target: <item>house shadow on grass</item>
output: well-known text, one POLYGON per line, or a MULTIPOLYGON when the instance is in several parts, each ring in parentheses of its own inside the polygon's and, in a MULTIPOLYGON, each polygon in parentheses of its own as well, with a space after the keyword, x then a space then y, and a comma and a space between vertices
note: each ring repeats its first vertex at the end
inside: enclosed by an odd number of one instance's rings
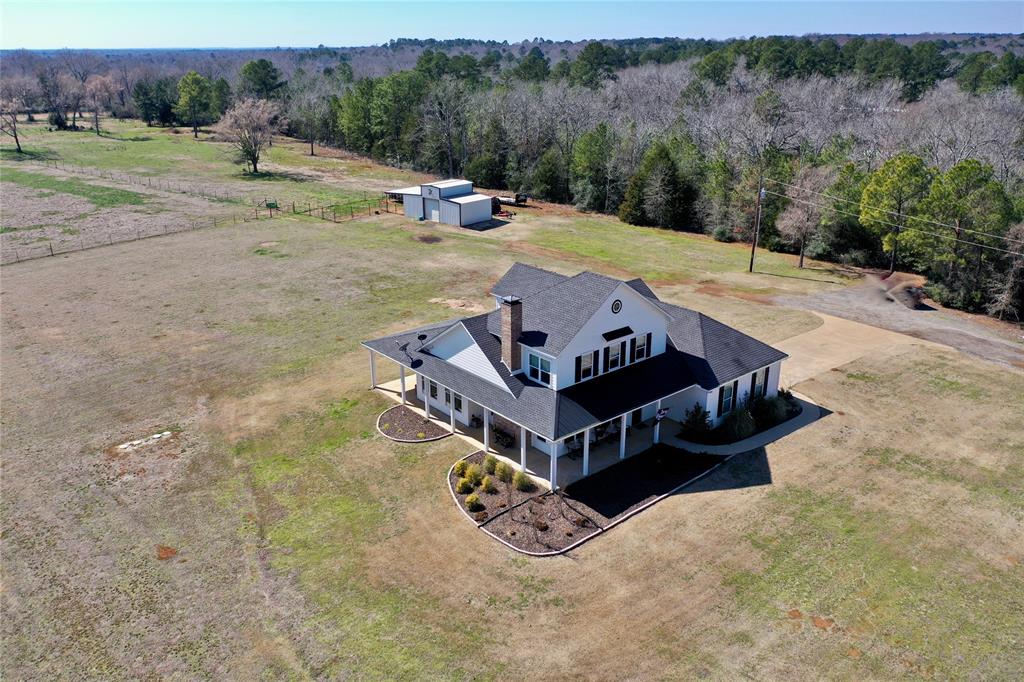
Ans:
POLYGON ((643 452, 566 487, 563 494, 581 513, 592 518, 601 526, 606 526, 658 499, 667 495, 751 487, 770 484, 773 480, 764 447, 731 457, 688 452, 662 443, 643 452))

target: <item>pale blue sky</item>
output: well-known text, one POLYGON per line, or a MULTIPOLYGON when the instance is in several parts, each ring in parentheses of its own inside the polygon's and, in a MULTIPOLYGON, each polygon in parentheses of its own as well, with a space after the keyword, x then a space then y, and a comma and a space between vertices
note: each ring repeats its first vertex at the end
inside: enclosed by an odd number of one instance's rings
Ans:
POLYGON ((471 38, 517 41, 537 36, 555 40, 665 36, 721 38, 771 34, 846 33, 997 32, 1024 33, 1024 1, 962 0, 958 2, 864 0, 860 1, 777 2, 770 0, 679 2, 564 1, 550 2, 476 0, 472 2, 372 2, 227 0, 200 2, 0 0, 0 48, 109 48, 339 46, 379 44, 396 37, 471 38))

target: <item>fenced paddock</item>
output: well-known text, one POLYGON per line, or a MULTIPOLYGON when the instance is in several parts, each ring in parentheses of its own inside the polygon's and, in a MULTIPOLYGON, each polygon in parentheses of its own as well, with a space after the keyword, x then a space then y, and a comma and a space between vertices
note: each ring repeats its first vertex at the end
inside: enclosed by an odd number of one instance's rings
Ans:
POLYGON ((109 233, 62 235, 60 239, 18 244, 3 244, 0 248, 0 263, 5 265, 38 258, 49 257, 105 246, 200 229, 207 229, 275 218, 285 214, 310 217, 319 220, 339 223, 384 212, 389 213, 398 210, 386 196, 372 196, 365 192, 363 198, 339 203, 279 201, 272 198, 232 194, 215 189, 124 173, 86 167, 51 159, 47 160, 20 162, 41 166, 68 173, 77 173, 165 192, 174 192, 237 205, 239 210, 226 214, 209 217, 183 219, 179 224, 146 226, 142 220, 138 227, 122 231, 118 234, 109 233))

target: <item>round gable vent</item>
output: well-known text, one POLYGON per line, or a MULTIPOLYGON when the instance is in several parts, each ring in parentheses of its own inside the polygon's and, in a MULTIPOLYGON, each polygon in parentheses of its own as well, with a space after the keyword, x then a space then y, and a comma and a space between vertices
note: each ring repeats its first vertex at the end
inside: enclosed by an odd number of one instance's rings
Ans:
POLYGON ((612 302, 611 310, 613 314, 618 314, 622 308, 622 304, 621 300, 617 299, 612 302))

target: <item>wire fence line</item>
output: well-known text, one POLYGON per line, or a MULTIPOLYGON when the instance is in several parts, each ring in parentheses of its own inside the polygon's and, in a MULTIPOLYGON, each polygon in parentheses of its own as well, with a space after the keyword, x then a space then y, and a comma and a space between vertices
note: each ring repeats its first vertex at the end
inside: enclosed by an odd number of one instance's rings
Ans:
MULTIPOLYGON (((68 164, 58 160, 45 162, 45 166, 69 172, 77 171, 98 177, 209 198, 216 198, 226 201, 251 202, 251 207, 232 214, 207 218, 190 219, 177 226, 165 226, 154 228, 139 227, 132 230, 63 238, 58 241, 50 240, 27 244, 5 245, 0 248, 0 264, 7 264, 47 257, 52 257, 90 249, 201 229, 223 227, 278 217, 283 213, 302 215, 338 223, 376 214, 400 211, 387 196, 372 197, 364 193, 363 199, 340 203, 326 204, 310 202, 288 202, 287 206, 282 202, 268 198, 257 199, 204 189, 190 191, 188 186, 162 180, 68 164)), ((38 163, 30 161, 21 163, 38 163)))

